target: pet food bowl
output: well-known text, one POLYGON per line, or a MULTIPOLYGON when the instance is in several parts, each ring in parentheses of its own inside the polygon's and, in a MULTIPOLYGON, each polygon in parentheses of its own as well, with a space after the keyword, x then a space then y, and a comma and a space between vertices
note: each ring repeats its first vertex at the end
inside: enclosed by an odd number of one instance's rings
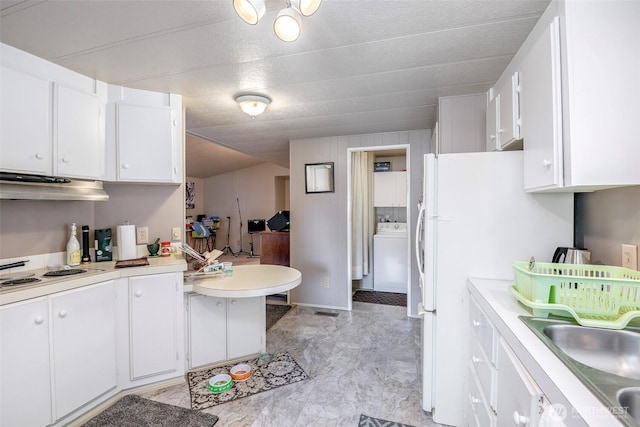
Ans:
POLYGON ((228 390, 233 386, 233 382, 230 375, 226 374, 218 374, 213 377, 209 380, 208 387, 209 391, 213 393, 220 393, 224 392, 228 390))
POLYGON ((252 373, 251 367, 247 364, 239 364, 234 366, 230 369, 230 373, 231 377, 234 381, 243 381, 251 377, 252 373))

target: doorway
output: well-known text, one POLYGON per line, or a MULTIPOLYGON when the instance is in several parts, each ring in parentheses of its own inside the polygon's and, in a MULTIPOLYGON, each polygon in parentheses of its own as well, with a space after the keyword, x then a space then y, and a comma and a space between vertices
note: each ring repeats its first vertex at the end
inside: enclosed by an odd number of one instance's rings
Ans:
MULTIPOLYGON (((349 310, 352 306, 352 296, 357 290, 368 291, 396 292, 406 294, 407 300, 411 301, 411 240, 407 231, 410 230, 411 212, 409 208, 410 182, 410 148, 408 144, 362 147, 348 149, 347 174, 347 235, 348 257, 348 276, 349 310), (406 228, 404 234, 386 235, 375 238, 381 223, 386 228, 396 232, 398 228, 406 228), (396 256, 395 260, 376 257, 376 245, 379 255, 384 252, 396 256), (394 179, 398 180, 400 187, 393 186, 394 179), (394 250, 386 244, 393 242, 394 250), (376 279, 376 267, 379 280, 376 279)), ((411 314, 408 306, 407 315, 411 314)))

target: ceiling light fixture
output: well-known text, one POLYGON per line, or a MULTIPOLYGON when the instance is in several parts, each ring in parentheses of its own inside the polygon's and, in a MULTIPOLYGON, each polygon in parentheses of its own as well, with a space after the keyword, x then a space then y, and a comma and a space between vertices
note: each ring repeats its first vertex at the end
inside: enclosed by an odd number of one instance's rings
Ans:
MULTIPOLYGON (((286 8, 282 9, 277 15, 273 25, 274 31, 278 38, 286 42, 291 42, 296 40, 300 37, 302 16, 307 17, 313 15, 318 9, 323 0, 286 0, 286 8)), ((246 22, 252 25, 256 25, 265 13, 265 5, 264 0, 233 0, 233 4, 237 14, 246 22)))
POLYGON ((244 112, 253 118, 263 113, 268 105, 271 103, 271 99, 267 97, 262 95, 252 94, 246 95, 240 95, 235 97, 235 100, 239 105, 243 112, 244 112))
POLYGON ((287 42, 291 42, 296 40, 299 38, 301 30, 301 16, 299 10, 296 8, 291 6, 291 2, 287 1, 287 7, 279 12, 274 22, 273 26, 275 33, 280 40, 287 42))
POLYGON ((252 25, 256 25, 265 13, 266 9, 265 5, 264 0, 233 0, 233 5, 236 12, 240 17, 245 22, 252 25))

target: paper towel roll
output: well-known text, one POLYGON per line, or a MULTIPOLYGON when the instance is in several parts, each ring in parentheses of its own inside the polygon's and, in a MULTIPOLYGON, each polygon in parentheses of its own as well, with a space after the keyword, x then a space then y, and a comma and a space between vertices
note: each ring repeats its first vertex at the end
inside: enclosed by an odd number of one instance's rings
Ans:
POLYGON ((136 230, 135 225, 117 225, 117 256, 118 260, 128 260, 136 258, 136 230))

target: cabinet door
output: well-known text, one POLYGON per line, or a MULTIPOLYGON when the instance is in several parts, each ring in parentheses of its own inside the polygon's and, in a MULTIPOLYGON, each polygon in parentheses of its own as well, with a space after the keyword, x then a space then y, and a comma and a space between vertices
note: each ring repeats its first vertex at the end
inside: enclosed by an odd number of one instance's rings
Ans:
POLYGON ((0 128, 0 169, 15 172, 39 174, 52 174, 51 91, 51 83, 42 79, 4 67, 0 67, 0 128))
POLYGON ((395 200, 395 180, 391 172, 379 172, 374 174, 374 207, 393 207, 395 200))
POLYGON ((175 173, 173 161, 172 126, 171 108, 123 104, 117 104, 117 132, 118 180, 140 182, 173 182, 175 173))
POLYGON ((520 138, 519 93, 519 73, 516 72, 498 88, 499 94, 499 100, 496 107, 498 111, 497 128, 498 141, 500 149, 504 149, 520 138))
POLYGON ((1 344, 0 349, 0 388, 1 392, 0 407, 0 426, 39 426, 52 424, 52 412, 50 385, 49 342, 49 318, 46 298, 37 300, 0 307, 1 344))
POLYGON ((188 295, 187 301, 189 325, 189 367, 191 368, 226 360, 226 344, 227 340, 226 329, 227 305, 226 299, 194 294, 188 295))
POLYGON ((395 172, 395 194, 394 192, 395 200, 395 207, 406 207, 407 195, 407 176, 406 172, 395 172))
POLYGON ((488 102, 486 116, 486 150, 489 152, 498 150, 500 148, 497 137, 499 112, 498 113, 500 95, 498 94, 491 98, 488 102))
POLYGON ((266 332, 266 318, 265 297, 255 297, 253 298, 236 298, 228 299, 227 322, 227 358, 231 359, 245 356, 257 353, 264 350, 264 339, 266 332))
POLYGON ((129 285, 130 333, 131 351, 130 358, 131 376, 132 380, 177 370, 177 318, 176 301, 178 289, 175 279, 174 274, 162 274, 160 275, 131 277, 129 285))
POLYGON ((104 120, 104 103, 94 94, 86 93, 60 85, 56 85, 55 136, 55 152, 54 174, 61 176, 100 180, 104 178, 105 164, 105 155, 104 128, 102 124, 104 120))
POLYGON ((114 282, 111 281, 52 296, 50 300, 52 321, 53 363, 53 372, 56 418, 60 418, 106 392, 116 387, 116 341, 115 308, 116 304, 114 282))
POLYGON ((529 190, 563 187, 563 155, 560 58, 559 24, 557 16, 535 42, 523 59, 521 66, 521 100, 522 132, 524 148, 524 189, 529 190))
POLYGON ((512 425, 531 426, 537 426, 539 415, 543 411, 543 407, 538 407, 538 403, 547 401, 542 392, 505 341, 501 337, 498 348, 498 387, 497 391, 498 399, 497 404, 498 408, 497 425, 502 426, 512 425))

